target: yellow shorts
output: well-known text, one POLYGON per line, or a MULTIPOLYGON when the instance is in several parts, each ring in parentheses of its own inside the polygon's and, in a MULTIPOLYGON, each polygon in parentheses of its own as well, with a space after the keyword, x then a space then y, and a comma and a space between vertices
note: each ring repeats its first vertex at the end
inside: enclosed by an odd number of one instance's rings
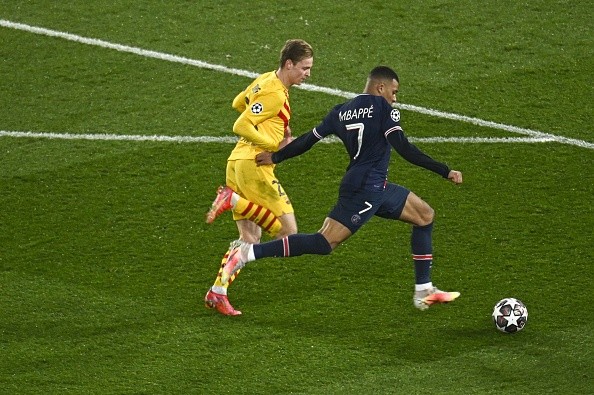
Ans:
MULTIPOLYGON (((275 216, 279 217, 284 214, 293 213, 294 211, 290 200, 279 182, 274 175, 274 166, 257 166, 254 159, 240 159, 227 161, 226 176, 226 185, 242 197, 254 203, 262 206, 270 210, 275 216)), ((232 212, 234 220, 244 219, 246 218, 239 213, 232 212)))

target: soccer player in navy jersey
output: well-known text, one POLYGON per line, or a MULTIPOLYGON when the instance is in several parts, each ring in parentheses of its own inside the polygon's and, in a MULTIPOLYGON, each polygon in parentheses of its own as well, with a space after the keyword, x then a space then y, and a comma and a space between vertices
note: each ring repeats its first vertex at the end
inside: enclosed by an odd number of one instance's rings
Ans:
POLYGON ((243 243, 232 248, 223 270, 222 279, 223 284, 248 262, 267 257, 289 257, 310 254, 327 255, 374 216, 406 222, 412 224, 411 246, 415 272, 415 289, 412 302, 417 309, 424 310, 436 303, 446 303, 455 300, 461 293, 441 291, 434 286, 431 279, 432 253, 432 234, 434 211, 428 204, 415 194, 402 186, 387 181, 387 173, 392 147, 407 161, 436 173, 456 184, 462 183, 462 174, 429 157, 408 141, 400 124, 400 112, 391 106, 396 103, 399 86, 399 78, 395 71, 385 66, 378 66, 370 72, 363 94, 333 108, 319 125, 275 153, 263 152, 256 156, 257 164, 263 166, 275 164, 306 152, 316 143, 333 133, 343 142, 350 157, 350 162, 340 184, 338 201, 325 220, 320 230, 313 234, 295 234, 270 242, 259 244, 243 243))

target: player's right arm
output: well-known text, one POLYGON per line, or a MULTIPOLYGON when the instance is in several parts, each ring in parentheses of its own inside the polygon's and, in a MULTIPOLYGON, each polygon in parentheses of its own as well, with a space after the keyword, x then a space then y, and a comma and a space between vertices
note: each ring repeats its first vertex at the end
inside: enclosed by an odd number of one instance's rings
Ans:
POLYGON ((234 99, 232 105, 232 107, 236 110, 241 113, 245 111, 247 102, 247 93, 245 89, 244 91, 240 92, 234 99))
POLYGON ((387 138, 388 141, 401 157, 413 164, 434 172, 447 179, 450 171, 450 169, 446 164, 436 161, 416 147, 415 145, 409 142, 402 129, 398 126, 388 131, 387 138))
POLYGON ((404 133, 401 129, 392 132, 388 134, 387 138, 392 146, 403 158, 411 163, 432 171, 453 182, 456 184, 462 183, 462 173, 458 171, 450 169, 446 164, 436 161, 423 152, 414 145, 410 143, 404 134, 404 133))
POLYGON ((248 105, 244 103, 244 110, 237 119, 233 126, 233 132, 248 141, 254 145, 267 151, 277 151, 279 141, 276 141, 268 135, 261 133, 257 130, 257 125, 277 115, 280 111, 280 107, 284 102, 279 100, 275 93, 262 95, 252 100, 252 104, 248 105))
POLYGON ((249 116, 245 116, 246 112, 244 111, 237 119, 233 126, 233 132, 242 137, 256 146, 268 151, 274 151, 278 148, 278 144, 272 139, 258 132, 258 131, 249 116))

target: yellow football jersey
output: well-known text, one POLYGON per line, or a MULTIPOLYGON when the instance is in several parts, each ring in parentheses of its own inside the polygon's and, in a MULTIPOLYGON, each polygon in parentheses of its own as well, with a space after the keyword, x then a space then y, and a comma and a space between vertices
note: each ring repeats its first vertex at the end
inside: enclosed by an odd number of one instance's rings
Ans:
POLYGON ((233 102, 233 107, 241 113, 233 127, 233 131, 241 137, 230 155, 229 160, 246 159, 254 159, 257 154, 263 151, 277 151, 279 142, 284 138, 284 132, 289 123, 291 113, 289 103, 288 90, 278 78, 275 71, 261 74, 243 91, 236 96, 233 102))

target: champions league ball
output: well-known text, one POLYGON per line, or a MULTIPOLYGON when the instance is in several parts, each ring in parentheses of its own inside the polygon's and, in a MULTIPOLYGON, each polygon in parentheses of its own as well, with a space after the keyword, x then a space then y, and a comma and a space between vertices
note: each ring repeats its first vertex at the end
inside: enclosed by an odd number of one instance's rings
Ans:
POLYGON ((514 333, 523 329, 528 319, 528 312, 526 307, 520 300, 513 298, 506 298, 499 301, 495 306, 492 314, 493 322, 498 330, 505 333, 514 333))

